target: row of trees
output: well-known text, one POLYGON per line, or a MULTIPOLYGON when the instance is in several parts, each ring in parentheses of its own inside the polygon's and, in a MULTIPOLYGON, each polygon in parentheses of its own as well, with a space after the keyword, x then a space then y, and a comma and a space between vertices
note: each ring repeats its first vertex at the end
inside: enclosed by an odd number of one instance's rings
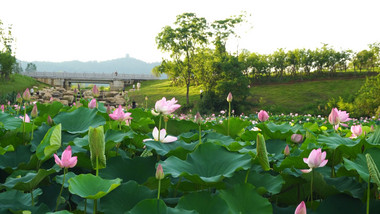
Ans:
POLYGON ((0 21, 0 78, 3 79, 3 78, 8 79, 10 75, 14 69, 16 64, 16 58, 14 52, 13 53, 12 48, 14 41, 14 40, 12 36, 12 26, 7 26, 6 28, 1 20, 0 21))
POLYGON ((307 49, 298 49, 286 51, 283 49, 279 49, 272 54, 265 55, 254 53, 244 50, 239 55, 239 60, 243 65, 244 70, 242 71, 246 76, 254 79, 258 79, 264 77, 274 76, 282 78, 285 74, 295 76, 299 74, 309 75, 313 72, 318 73, 325 71, 332 73, 332 74, 338 70, 343 71, 350 69, 354 71, 366 69, 368 71, 373 71, 380 66, 380 43, 374 43, 369 45, 369 50, 363 50, 355 54, 352 50, 345 50, 337 51, 325 44, 320 48, 313 50, 307 49))

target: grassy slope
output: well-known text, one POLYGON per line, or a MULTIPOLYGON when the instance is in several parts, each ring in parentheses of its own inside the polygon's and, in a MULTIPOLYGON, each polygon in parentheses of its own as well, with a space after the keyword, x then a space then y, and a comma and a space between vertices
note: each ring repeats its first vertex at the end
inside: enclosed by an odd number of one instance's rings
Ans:
MULTIPOLYGON (((339 97, 348 98, 356 93, 365 81, 365 78, 358 78, 354 79, 349 79, 327 80, 302 82, 282 84, 259 85, 251 88, 251 96, 247 99, 255 106, 250 113, 263 109, 268 110, 274 113, 290 113, 290 112, 318 114, 318 104, 322 107, 332 98, 338 99, 339 97)), ((180 105, 184 105, 186 102, 186 87, 175 87, 171 86, 169 81, 165 80, 158 80, 156 81, 150 81, 142 82, 141 90, 132 92, 129 91, 130 101, 135 100, 139 106, 145 106, 144 96, 148 95, 148 108, 153 108, 156 101, 164 96, 168 99, 174 97, 179 100, 180 105)), ((199 100, 199 93, 200 87, 190 87, 190 102, 197 103, 199 100)))
POLYGON ((11 76, 9 81, 0 80, 0 96, 6 94, 13 92, 13 91, 22 93, 23 92, 24 92, 26 88, 31 88, 32 86, 36 86, 41 87, 46 84, 43 84, 41 83, 32 78, 18 74, 15 74, 11 76))
POLYGON ((251 92, 253 96, 250 101, 260 103, 256 110, 265 109, 276 112, 291 113, 289 112, 297 113, 312 113, 316 114, 318 109, 318 104, 323 108, 326 102, 331 98, 338 99, 341 97, 346 100, 349 98, 354 96, 355 94, 365 82, 365 78, 358 78, 354 79, 347 79, 327 80, 303 82, 299 82, 291 84, 285 84, 265 85, 254 87, 251 92))

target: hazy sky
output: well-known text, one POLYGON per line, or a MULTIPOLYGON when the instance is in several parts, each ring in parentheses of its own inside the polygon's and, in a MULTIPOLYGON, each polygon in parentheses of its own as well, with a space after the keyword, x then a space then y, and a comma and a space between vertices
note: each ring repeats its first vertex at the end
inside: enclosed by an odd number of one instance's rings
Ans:
POLYGON ((62 1, 52 0, 0 0, 0 18, 4 23, 13 25, 13 35, 16 39, 16 57, 21 60, 28 61, 67 61, 71 60, 90 61, 102 61, 117 58, 121 58, 128 54, 132 57, 149 62, 155 62, 160 61, 163 55, 157 48, 155 38, 164 26, 173 24, 177 15, 187 12, 194 12, 199 17, 205 17, 209 22, 239 14, 242 10, 253 15, 248 20, 253 27, 249 30, 248 24, 239 31, 240 39, 232 38, 228 41, 228 49, 233 52, 244 48, 252 52, 265 53, 271 53, 280 47, 289 50, 297 48, 308 48, 313 49, 326 43, 338 50, 345 49, 361 50, 366 48, 369 43, 380 42, 380 0, 227 0, 102 0, 66 0, 62 1))

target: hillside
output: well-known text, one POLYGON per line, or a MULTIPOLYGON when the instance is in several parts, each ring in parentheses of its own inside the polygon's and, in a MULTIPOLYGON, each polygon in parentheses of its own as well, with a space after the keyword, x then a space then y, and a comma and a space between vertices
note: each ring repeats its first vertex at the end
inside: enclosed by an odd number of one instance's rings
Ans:
MULTIPOLYGON (((124 58, 120 58, 106 61, 91 61, 85 62, 77 61, 55 62, 33 61, 37 68, 37 71, 42 72, 58 72, 62 71, 71 72, 90 73, 88 72, 103 73, 109 73, 117 71, 118 73, 137 74, 150 74, 153 67, 159 65, 159 63, 147 63, 143 61, 130 57, 127 54, 124 58)), ((21 65, 24 70, 29 62, 21 61, 21 65)))

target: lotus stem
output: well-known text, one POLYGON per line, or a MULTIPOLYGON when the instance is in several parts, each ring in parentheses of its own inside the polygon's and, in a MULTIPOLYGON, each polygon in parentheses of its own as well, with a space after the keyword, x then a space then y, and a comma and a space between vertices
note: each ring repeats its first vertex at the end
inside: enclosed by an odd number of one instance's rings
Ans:
POLYGON ((158 191, 157 200, 159 200, 160 196, 161 180, 160 178, 158 181, 158 191))
POLYGON ((250 169, 248 169, 246 175, 245 179, 245 183, 247 183, 249 174, 250 173, 250 169))
POLYGON ((32 127, 31 140, 33 140, 34 126, 34 119, 32 122, 32 127))
POLYGON ((368 180, 367 193, 367 201, 366 214, 369 214, 369 208, 370 194, 370 181, 371 177, 369 176, 368 180))
POLYGON ((159 125, 158 136, 158 140, 160 143, 160 139, 161 125, 162 115, 160 115, 159 121, 159 125))
POLYGON ((199 123, 199 144, 201 144, 202 143, 201 138, 202 137, 201 134, 201 126, 199 123))
MULTIPOLYGON (((99 159, 98 161, 98 156, 96 156, 96 176, 98 177, 99 166, 98 163, 99 159)), ((97 210, 97 199, 94 199, 94 206, 93 213, 96 214, 97 210)))
POLYGON ((55 210, 56 212, 60 203, 60 199, 63 189, 65 181, 65 177, 67 169, 68 168, 64 168, 64 173, 63 177, 62 184, 59 195, 58 196, 56 204, 55 210))
POLYGON ((310 192, 311 196, 311 205, 312 207, 313 199, 313 183, 314 173, 314 169, 312 169, 311 182, 311 194, 310 192))
POLYGON ((229 104, 228 119, 227 136, 228 135, 229 136, 230 125, 230 121, 231 109, 231 102, 228 102, 229 104))

